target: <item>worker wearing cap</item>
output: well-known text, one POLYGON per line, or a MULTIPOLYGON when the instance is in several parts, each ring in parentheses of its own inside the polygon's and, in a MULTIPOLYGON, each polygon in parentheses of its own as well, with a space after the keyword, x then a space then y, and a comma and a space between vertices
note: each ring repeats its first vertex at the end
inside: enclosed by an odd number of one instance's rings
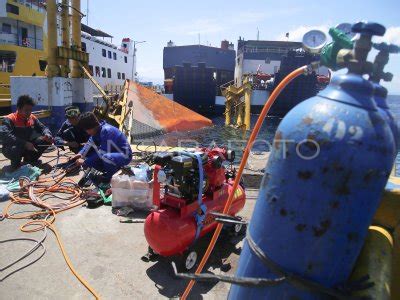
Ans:
POLYGON ((80 111, 78 107, 74 106, 69 106, 65 108, 65 115, 67 120, 63 123, 57 134, 55 138, 55 144, 61 146, 68 146, 72 152, 77 153, 81 150, 84 144, 88 141, 89 137, 85 130, 84 130, 78 126, 80 111))
POLYGON ((92 112, 90 112, 81 114, 79 121, 79 126, 87 132, 91 136, 80 152, 73 158, 77 164, 93 168, 99 171, 103 172, 103 178, 105 182, 110 181, 112 176, 122 167, 128 165, 132 159, 132 150, 124 134, 119 130, 103 121, 100 122, 92 112))
POLYGON ((10 159, 12 168, 16 170, 20 165, 23 158, 25 163, 36 163, 42 154, 53 142, 53 138, 50 130, 37 119, 32 113, 33 107, 35 104, 34 100, 29 95, 23 95, 18 98, 17 105, 17 111, 8 115, 4 118, 2 127, 3 143, 3 153, 6 158, 10 159))

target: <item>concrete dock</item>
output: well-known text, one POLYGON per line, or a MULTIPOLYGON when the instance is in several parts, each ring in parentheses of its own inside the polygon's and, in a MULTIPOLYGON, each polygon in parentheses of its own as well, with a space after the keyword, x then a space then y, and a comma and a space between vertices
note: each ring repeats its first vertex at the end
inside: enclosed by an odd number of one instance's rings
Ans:
MULTIPOLYGON (((159 299, 176 297, 182 294, 188 281, 175 278, 169 260, 163 260, 145 263, 140 257, 147 252, 147 245, 143 231, 143 223, 120 223, 120 217, 112 213, 111 206, 102 206, 91 210, 84 205, 57 214, 55 225, 59 232, 67 253, 77 271, 96 291, 104 299, 159 299)), ((0 293, 2 299, 89 299, 93 297, 69 270, 61 253, 53 233, 49 229, 44 243, 47 252, 39 261, 1 281, 0 282, 0 293)), ((206 272, 234 274, 243 241, 242 237, 227 237, 220 239, 206 267, 206 272)), ((193 289, 189 299, 225 299, 231 285, 223 283, 202 283, 198 282, 193 289)), ((23 237, 40 239, 44 232, 23 233, 18 228, 28 220, 6 220, 0 222, 0 240, 23 237)), ((33 246, 33 242, 20 242, 0 243, 0 268, 22 255, 33 246)), ((257 189, 247 188, 247 200, 244 210, 239 214, 248 220, 251 216, 257 195, 257 189)), ((0 273, 0 279, 17 268, 33 260, 41 253, 39 249, 34 254, 10 269, 0 273)), ((148 213, 136 211, 134 217, 144 219, 148 213)), ((1 167, 9 164, 0 155, 1 167)), ((0 202, 0 210, 4 209, 8 202, 0 202)), ((19 210, 30 210, 28 206, 19 206, 19 210)))

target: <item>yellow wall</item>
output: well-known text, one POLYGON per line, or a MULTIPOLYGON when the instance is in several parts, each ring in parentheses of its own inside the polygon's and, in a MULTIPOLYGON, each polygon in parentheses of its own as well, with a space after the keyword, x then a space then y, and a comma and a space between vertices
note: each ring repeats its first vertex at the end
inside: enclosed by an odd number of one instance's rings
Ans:
POLYGON ((19 15, 17 15, 10 13, 6 13, 9 18, 25 22, 26 23, 31 24, 42 27, 45 19, 45 13, 39 12, 34 9, 29 8, 21 4, 8 0, 7 3, 9 3, 15 6, 19 7, 19 15))
MULTIPOLYGON (((25 76, 30 76, 34 73, 38 76, 44 76, 44 71, 41 71, 39 65, 39 59, 46 60, 47 53, 42 50, 38 50, 26 47, 22 47, 14 45, 1 45, 0 48, 2 50, 11 51, 15 51, 17 56, 15 65, 13 73, 5 72, 0 72, 0 83, 5 84, 10 84, 10 76, 16 76, 20 75, 25 76)), ((0 94, 5 94, 9 93, 9 90, 0 88, 0 94)))
MULTIPOLYGON (((45 75, 44 71, 41 71, 39 65, 39 59, 47 60, 47 32, 43 32, 43 50, 33 49, 33 48, 4 44, 0 45, 0 50, 16 51, 16 62, 14 70, 12 73, 6 72, 0 72, 0 84, 10 84, 10 76, 30 76, 35 73, 38 76, 43 76, 45 75)), ((8 18, 35 25, 44 29, 44 23, 46 19, 46 12, 39 12, 34 9, 29 8, 21 4, 9 0, 6 2, 19 7, 19 16, 11 13, 7 13, 8 18)), ((9 89, 0 87, 0 95, 5 95, 10 93, 9 89)))

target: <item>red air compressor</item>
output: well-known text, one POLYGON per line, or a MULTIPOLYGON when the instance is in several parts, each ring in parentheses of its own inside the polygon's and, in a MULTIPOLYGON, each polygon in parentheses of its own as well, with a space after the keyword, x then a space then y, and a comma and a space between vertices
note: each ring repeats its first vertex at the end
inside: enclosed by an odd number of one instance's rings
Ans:
MULTIPOLYGON (((183 267, 187 270, 193 269, 197 261, 197 254, 193 247, 197 240, 216 228, 219 215, 223 210, 229 194, 232 190, 233 181, 235 177, 235 170, 231 167, 235 155, 233 151, 222 148, 202 148, 195 152, 167 152, 155 153, 153 157, 155 165, 154 178, 153 202, 157 209, 151 212, 145 221, 144 230, 145 236, 149 246, 148 256, 156 254, 166 257, 182 255, 183 267), (231 165, 230 170, 226 169, 222 162, 229 161, 231 165), (160 183, 164 184, 164 196, 160 195, 160 183)), ((234 199, 228 215, 234 217, 245 205, 245 192, 243 187, 239 186, 235 192, 234 199)), ((232 230, 238 232, 242 230, 240 222, 232 226, 232 230)))

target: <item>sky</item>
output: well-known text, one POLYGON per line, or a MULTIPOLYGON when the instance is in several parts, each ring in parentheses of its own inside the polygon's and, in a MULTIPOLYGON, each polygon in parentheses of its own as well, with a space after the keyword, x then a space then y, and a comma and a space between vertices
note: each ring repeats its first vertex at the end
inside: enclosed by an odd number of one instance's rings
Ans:
MULTIPOLYGON (((236 51, 239 36, 247 40, 256 39, 258 30, 260 40, 287 40, 284 33, 289 32, 289 41, 301 41, 303 34, 311 29, 319 29, 327 32, 329 28, 343 22, 352 23, 362 20, 372 21, 380 23, 387 28, 384 38, 373 38, 377 42, 382 40, 400 45, 400 2, 393 0, 346 0, 326 1, 254 0, 248 1, 228 0, 172 0, 164 1, 154 0, 150 1, 122 0, 82 0, 82 10, 85 14, 89 6, 88 20, 83 19, 84 24, 88 21, 89 26, 103 30, 113 36, 113 43, 119 45, 123 37, 129 37, 135 41, 147 41, 137 45, 137 73, 140 81, 152 81, 156 83, 163 83, 163 49, 170 39, 177 45, 199 44, 199 34, 201 44, 219 47, 222 40, 226 39, 234 43, 236 51)), ((389 89, 389 94, 400 94, 400 54, 394 54, 385 70, 394 74, 393 82, 382 84, 389 89)), ((373 60, 375 53, 371 53, 369 60, 373 60)))

